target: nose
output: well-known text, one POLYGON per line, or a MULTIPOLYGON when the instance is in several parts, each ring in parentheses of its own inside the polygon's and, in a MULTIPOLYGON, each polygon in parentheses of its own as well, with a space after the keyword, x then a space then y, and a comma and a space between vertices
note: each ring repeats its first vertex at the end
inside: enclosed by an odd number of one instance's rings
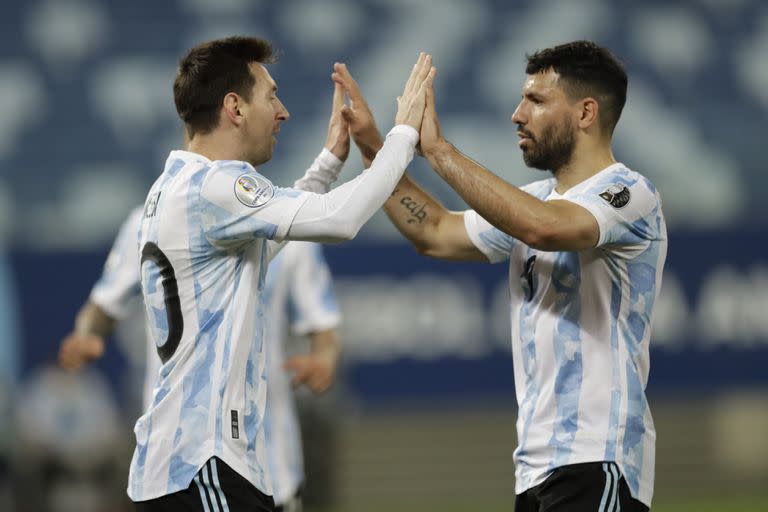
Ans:
POLYGON ((277 115, 277 119, 281 121, 287 121, 290 117, 290 115, 288 111, 282 102, 282 101, 278 100, 279 102, 279 106, 277 115))
POLYGON ((514 124, 524 125, 525 123, 524 117, 521 108, 522 104, 519 104, 515 110, 512 115, 511 120, 514 124))

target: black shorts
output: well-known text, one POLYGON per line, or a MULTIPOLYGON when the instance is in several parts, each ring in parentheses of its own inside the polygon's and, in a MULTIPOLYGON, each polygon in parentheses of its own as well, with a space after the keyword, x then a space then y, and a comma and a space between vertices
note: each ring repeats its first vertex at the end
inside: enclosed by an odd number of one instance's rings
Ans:
POLYGON ((543 483, 517 495, 515 503, 515 512, 578 512, 582 511, 597 512, 648 512, 648 507, 631 496, 628 485, 614 462, 595 462, 563 466, 556 469, 543 483))
POLYGON ((261 492, 242 476, 237 473, 217 457, 213 457, 206 462, 187 489, 147 501, 135 502, 136 510, 144 512, 173 512, 177 511, 222 512, 226 510, 230 512, 275 512, 275 507, 273 498, 261 492))

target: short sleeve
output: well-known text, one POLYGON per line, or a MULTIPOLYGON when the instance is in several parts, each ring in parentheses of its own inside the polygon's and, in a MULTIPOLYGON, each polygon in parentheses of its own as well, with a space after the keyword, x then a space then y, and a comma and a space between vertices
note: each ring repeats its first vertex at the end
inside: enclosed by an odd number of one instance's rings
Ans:
POLYGON ((465 228, 470 239, 473 243, 488 259, 491 263, 495 263, 503 261, 509 258, 512 250, 517 240, 493 226, 476 212, 472 210, 468 210, 464 212, 464 222, 465 228))
POLYGON ((666 238, 660 198, 658 192, 650 181, 638 173, 622 168, 597 177, 594 183, 590 183, 584 190, 572 195, 567 195, 563 198, 584 207, 594 216, 599 226, 600 234, 597 246, 612 245, 630 246, 635 245, 643 245, 647 242, 666 238))
POLYGON ((140 268, 138 235, 144 208, 140 207, 133 210, 121 227, 110 251, 101 276, 91 291, 90 300, 115 319, 120 319, 125 316, 127 306, 130 300, 141 293, 140 282, 140 268))
POLYGON ((202 226, 208 240, 215 245, 229 245, 249 242, 258 238, 280 241, 285 237, 297 212, 311 193, 288 188, 277 187, 245 162, 228 161, 215 163, 204 179, 200 193, 202 226))
POLYGON ((329 267, 324 257, 321 245, 310 242, 300 242, 292 241, 289 245, 295 252, 291 272, 289 294, 290 312, 289 319, 292 330, 297 334, 301 335, 316 331, 325 330, 337 327, 340 321, 340 314, 338 302, 333 288, 331 275, 329 267))

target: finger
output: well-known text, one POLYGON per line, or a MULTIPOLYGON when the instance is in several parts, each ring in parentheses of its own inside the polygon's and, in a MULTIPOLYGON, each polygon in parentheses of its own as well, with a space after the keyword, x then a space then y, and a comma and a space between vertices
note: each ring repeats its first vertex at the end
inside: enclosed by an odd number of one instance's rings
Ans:
POLYGON ((334 72, 332 75, 332 79, 342 84, 347 93, 350 97, 350 100, 363 100, 358 84, 349 71, 345 63, 334 63, 334 72))
POLYGON ((352 124, 356 121, 356 116, 353 110, 349 106, 345 105, 340 110, 341 116, 347 124, 352 124))
POLYGON ((428 75, 425 81, 426 93, 426 108, 435 111, 435 100, 433 84, 434 78, 437 72, 435 67, 431 67, 428 75))
POLYGON ((417 71, 417 75, 415 79, 415 87, 418 92, 430 73, 431 67, 432 59, 431 55, 427 54, 423 60, 420 67, 417 71))
POLYGON ((403 95, 405 96, 412 92, 415 88, 416 78, 419 74, 420 66, 424 59, 426 54, 421 51, 417 60, 412 69, 408 79, 406 82, 403 95))
POLYGON ((430 91, 433 92, 432 83, 434 76, 433 70, 436 68, 430 68, 430 70, 421 83, 416 94, 417 97, 424 95, 425 99, 430 93, 430 91))
POLYGON ((320 393, 325 391, 329 388, 331 383, 331 379, 326 376, 319 376, 313 380, 311 386, 314 391, 320 393))
POLYGON ((332 105, 332 111, 337 112, 341 110, 344 105, 344 89, 342 85, 338 83, 334 83, 334 89, 332 105))
POLYGON ((303 384, 307 381, 308 377, 306 374, 296 374, 291 380, 292 386, 297 387, 303 384))

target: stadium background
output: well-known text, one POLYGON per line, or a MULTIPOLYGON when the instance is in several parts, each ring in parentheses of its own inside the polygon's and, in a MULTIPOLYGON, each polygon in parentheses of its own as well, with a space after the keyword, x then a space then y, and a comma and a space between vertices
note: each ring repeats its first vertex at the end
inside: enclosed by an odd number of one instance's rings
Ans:
MULTIPOLYGON (((398 92, 419 49, 432 52, 438 69, 437 102, 445 133, 458 147, 512 183, 523 184, 540 176, 523 166, 510 120, 524 76, 524 52, 578 38, 594 39, 613 49, 626 63, 630 76, 629 100, 616 134, 616 157, 651 178, 661 191, 669 226, 670 248, 654 332, 649 394, 658 432, 655 510, 766 510, 768 501, 768 183, 763 154, 768 129, 768 5, 762 0, 615 1, 603 0, 474 1, 340 0, 175 0, 171 1, 5 0, 0 21, 0 331, 0 510, 120 510, 137 406, 143 344, 139 322, 126 322, 109 357, 81 376, 64 375, 53 368, 57 346, 97 276, 118 225, 156 177, 169 149, 180 145, 180 127, 173 108, 170 85, 179 56, 194 43, 230 34, 253 34, 271 39, 283 52, 272 70, 292 119, 282 128, 274 159, 262 168, 277 184, 288 184, 300 175, 323 144, 331 91, 330 70, 333 60, 347 62, 370 101, 382 131, 391 127, 398 92)), ((300 399, 310 420, 308 453, 322 461, 311 477, 312 491, 333 510, 511 510, 513 498, 514 398, 506 305, 506 266, 434 262, 418 256, 378 214, 354 243, 326 248, 345 316, 343 369, 334 393, 318 401, 300 399)), ((412 175, 453 209, 463 208, 461 201, 419 160, 412 175)), ((361 166, 354 149, 347 168, 361 166)))

